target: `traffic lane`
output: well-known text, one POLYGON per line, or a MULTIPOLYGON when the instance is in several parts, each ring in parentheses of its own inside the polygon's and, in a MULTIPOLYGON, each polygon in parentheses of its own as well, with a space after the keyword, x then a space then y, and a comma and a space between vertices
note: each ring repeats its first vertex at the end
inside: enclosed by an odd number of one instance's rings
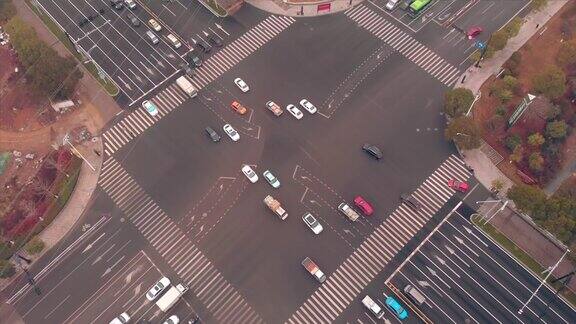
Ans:
MULTIPOLYGON (((472 229, 473 237, 477 237, 480 239, 474 244, 482 259, 480 263, 483 269, 488 269, 493 276, 499 279, 498 281, 505 284, 508 290, 519 298, 517 302, 521 304, 528 300, 531 294, 540 284, 540 280, 528 271, 520 264, 513 259, 491 241, 483 236, 465 217, 457 217, 451 219, 447 224, 455 229, 464 227, 472 229)), ((556 296, 555 292, 547 286, 544 286, 527 307, 528 311, 524 310, 524 314, 529 313, 539 317, 546 313, 543 320, 554 322, 571 322, 576 315, 573 309, 556 296)), ((470 235, 463 235, 468 230, 460 230, 457 232, 470 241, 470 235)), ((519 310, 521 305, 517 305, 519 310)))
POLYGON ((87 248, 87 243, 83 246, 73 255, 51 272, 45 279, 38 283, 42 291, 42 296, 35 296, 30 293, 15 306, 27 321, 40 323, 48 320, 56 322, 64 322, 67 317, 72 315, 74 311, 81 308, 81 304, 90 297, 92 293, 98 290, 101 286, 115 270, 123 266, 122 261, 128 259, 137 253, 135 238, 128 238, 135 235, 129 226, 121 226, 116 225, 107 231, 98 242, 94 244, 94 248, 87 248), (65 304, 60 302, 67 298, 65 304))
MULTIPOLYGON (((44 7, 60 26, 62 26, 72 39, 79 39, 85 36, 86 32, 78 24, 81 18, 85 18, 85 16, 72 8, 68 6, 69 2, 64 2, 60 3, 53 0, 39 0, 39 3, 44 7)), ((101 21, 97 21, 99 26, 94 26, 95 21, 90 25, 90 29, 83 27, 89 31, 96 27, 100 26, 104 23, 101 21)))
POLYGON ((487 34, 495 31, 505 24, 514 16, 518 15, 531 2, 528 0, 523 0, 519 1, 479 1, 456 20, 453 24, 465 30, 474 26, 481 26, 487 34))

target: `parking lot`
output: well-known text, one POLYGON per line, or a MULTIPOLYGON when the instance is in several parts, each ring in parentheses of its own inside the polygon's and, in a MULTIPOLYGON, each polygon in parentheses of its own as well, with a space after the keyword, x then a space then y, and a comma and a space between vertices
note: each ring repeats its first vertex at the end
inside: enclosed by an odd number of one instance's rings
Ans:
POLYGON ((554 294, 547 286, 543 287, 519 315, 520 309, 540 283, 538 279, 485 236, 471 223, 461 210, 457 210, 426 239, 413 255, 408 258, 386 281, 387 286, 386 294, 395 295, 407 304, 412 311, 422 312, 423 318, 435 323, 573 323, 575 319, 574 309, 554 294), (425 303, 419 307, 409 300, 402 291, 407 284, 416 287, 426 298, 425 303))
MULTIPOLYGON (((88 323, 106 323, 112 320, 111 314, 119 315, 124 312, 128 314, 133 322, 137 323, 141 321, 157 323, 162 322, 172 315, 177 315, 182 323, 194 317, 194 311, 184 298, 165 314, 152 302, 148 300, 145 296, 149 289, 156 284, 158 280, 164 276, 143 251, 141 251, 129 260, 126 260, 104 285, 97 291, 80 307, 66 319, 67 322, 88 323)), ((179 282, 172 282, 173 286, 179 282)))

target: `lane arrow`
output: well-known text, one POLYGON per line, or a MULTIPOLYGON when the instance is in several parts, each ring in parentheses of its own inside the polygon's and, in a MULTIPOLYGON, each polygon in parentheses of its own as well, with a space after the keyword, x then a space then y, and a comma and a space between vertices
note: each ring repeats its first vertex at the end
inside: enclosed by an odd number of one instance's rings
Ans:
POLYGON ((230 36, 230 34, 225 30, 224 30, 222 26, 216 23, 215 22, 215 26, 223 32, 228 36, 230 36))
POLYGON ((81 254, 83 254, 92 248, 96 242, 102 238, 106 233, 102 233, 99 237, 95 239, 92 243, 88 244, 82 252, 81 254))
POLYGON ((125 256, 124 255, 118 259, 112 266, 108 267, 105 271, 101 276, 101 278, 102 278, 111 272, 113 268, 117 265, 123 260, 125 256))

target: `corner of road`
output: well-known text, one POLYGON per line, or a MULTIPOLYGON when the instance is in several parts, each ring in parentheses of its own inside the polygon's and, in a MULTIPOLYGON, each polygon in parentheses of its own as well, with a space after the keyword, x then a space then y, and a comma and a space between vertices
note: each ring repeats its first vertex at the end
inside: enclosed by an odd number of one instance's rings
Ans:
POLYGON ((336 13, 346 10, 363 2, 365 0, 270 0, 266 1, 258 0, 245 0, 246 3, 259 9, 273 14, 280 15, 298 17, 312 17, 336 13))
MULTIPOLYGON (((532 12, 525 17, 525 21, 517 35, 509 40, 506 46, 503 50, 497 52, 493 57, 482 62, 481 68, 471 67, 463 74, 459 80, 465 80, 456 84, 455 88, 461 87, 471 90, 476 96, 481 95, 479 91, 482 85, 491 77, 497 75, 505 62, 509 59, 512 54, 518 50, 536 34, 546 28, 546 24, 564 5, 568 3, 568 0, 559 0, 557 1, 549 1, 545 7, 538 11, 532 12)), ((513 181, 506 177, 480 148, 461 152, 466 163, 474 169, 475 176, 481 184, 490 189, 494 180, 499 180, 503 182, 504 186, 500 193, 504 194, 513 185, 513 181)))

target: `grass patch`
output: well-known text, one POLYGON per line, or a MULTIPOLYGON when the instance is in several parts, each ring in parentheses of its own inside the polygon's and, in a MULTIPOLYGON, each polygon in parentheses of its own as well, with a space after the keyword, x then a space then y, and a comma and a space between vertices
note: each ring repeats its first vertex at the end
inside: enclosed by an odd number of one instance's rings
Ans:
MULTIPOLYGON (((545 269, 529 255, 521 249, 493 226, 490 224, 485 224, 480 222, 477 217, 472 217, 472 222, 486 234, 499 244, 503 248, 509 252, 521 263, 533 271, 536 275, 542 279, 547 275, 542 273, 545 269)), ((560 294, 569 302, 574 306, 576 306, 576 295, 568 289, 564 289, 560 294)), ((558 282, 551 284, 550 281, 556 279, 551 275, 548 279, 548 284, 557 290, 563 285, 558 282)))
MULTIPOLYGON (((26 0, 27 5, 31 8, 34 13, 42 20, 45 25, 60 41, 74 56, 78 61, 83 62, 83 57, 79 54, 74 45, 70 40, 58 26, 49 16, 45 14, 32 4, 30 0, 26 0)), ((111 97, 118 96, 119 90, 115 84, 107 77, 104 79, 100 78, 96 68, 93 63, 89 62, 84 65, 89 72, 95 77, 111 97)))
POLYGON ((11 153, 7 152, 2 152, 4 153, 0 153, 0 175, 3 173, 11 157, 11 153))

